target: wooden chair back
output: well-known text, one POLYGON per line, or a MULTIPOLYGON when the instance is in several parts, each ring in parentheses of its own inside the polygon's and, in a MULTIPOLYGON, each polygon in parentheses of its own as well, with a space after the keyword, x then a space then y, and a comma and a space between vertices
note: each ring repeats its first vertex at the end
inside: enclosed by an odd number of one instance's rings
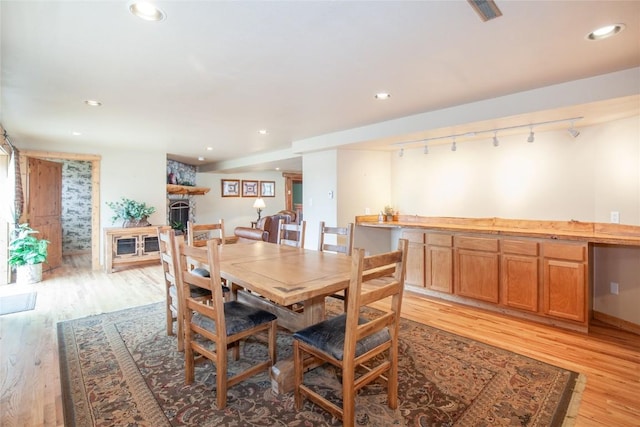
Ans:
POLYGON ((214 239, 219 239, 222 245, 225 241, 224 226, 224 220, 220 219, 218 223, 202 224, 195 224, 190 221, 187 222, 187 241, 190 246, 202 247, 206 245, 207 240, 214 239))
POLYGON ((407 239, 400 239, 396 251, 365 257, 363 249, 354 249, 352 256, 352 265, 346 313, 297 332, 294 336, 295 402, 298 409, 302 408, 302 396, 306 397, 342 420, 344 426, 353 426, 355 422, 355 400, 358 390, 378 378, 386 380, 388 406, 394 410, 398 406, 398 340, 401 308, 405 277, 408 243, 407 239), (327 362, 342 370, 342 408, 329 400, 303 383, 305 366, 313 366, 316 362, 327 362), (335 355, 333 344, 341 342, 339 338, 345 338, 340 357, 335 355), (379 301, 384 303, 375 305, 378 310, 364 313, 364 306, 379 301), (363 317, 367 319, 364 324, 358 320, 363 317))
POLYGON ((172 294, 175 294, 176 289, 175 274, 173 262, 173 256, 171 248, 173 236, 176 234, 169 226, 158 227, 158 240, 160 252, 160 258, 163 271, 163 277, 165 285, 166 317, 166 332, 169 336, 174 335, 173 330, 173 322, 177 315, 177 307, 178 303, 177 298, 173 298, 172 294))
POLYGON ((167 335, 174 336, 173 327, 173 322, 176 321, 177 347, 179 351, 183 351, 183 342, 184 334, 180 308, 180 289, 177 285, 176 275, 177 265, 176 244, 184 242, 184 236, 180 235, 176 235, 174 230, 169 226, 162 226, 158 228, 158 240, 160 251, 160 258, 163 269, 163 275, 165 283, 166 319, 166 325, 167 335))
POLYGON ((318 246, 318 251, 324 252, 325 251, 340 253, 349 255, 353 252, 354 236, 354 224, 350 223, 345 227, 334 227, 326 226, 324 221, 320 221, 320 228, 318 246), (332 237, 336 240, 332 242, 327 242, 327 237, 332 237))
POLYGON ((302 221, 300 224, 292 223, 286 223, 280 218, 278 228, 278 235, 277 244, 286 245, 302 248, 304 247, 304 243, 306 226, 306 221, 302 221))

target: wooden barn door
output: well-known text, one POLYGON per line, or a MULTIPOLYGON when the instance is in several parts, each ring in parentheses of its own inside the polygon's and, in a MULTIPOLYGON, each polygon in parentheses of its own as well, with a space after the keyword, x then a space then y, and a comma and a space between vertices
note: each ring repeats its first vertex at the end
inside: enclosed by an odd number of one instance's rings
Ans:
POLYGON ((62 163, 47 161, 29 157, 28 162, 28 178, 27 217, 31 228, 40 232, 36 237, 49 240, 47 261, 43 266, 43 270, 48 270, 59 267, 62 262, 62 238, 61 213, 62 163))

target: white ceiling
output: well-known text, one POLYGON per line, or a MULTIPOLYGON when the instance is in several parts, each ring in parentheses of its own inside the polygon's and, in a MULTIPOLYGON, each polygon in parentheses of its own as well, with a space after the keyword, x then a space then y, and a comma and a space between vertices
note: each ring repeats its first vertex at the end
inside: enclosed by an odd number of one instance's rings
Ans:
MULTIPOLYGON (((189 1, 156 1, 168 16, 162 23, 146 22, 130 14, 126 1, 0 1, 1 26, 1 123, 15 143, 76 144, 166 151, 171 157, 193 164, 219 162, 287 150, 296 141, 338 131, 639 66, 640 62, 640 1, 496 1, 504 16, 484 23, 466 1, 189 1), (586 33, 602 25, 624 22, 627 29, 614 38, 594 42, 585 40, 586 33), (376 101, 373 95, 381 90, 393 94, 388 101, 376 101), (101 100, 102 107, 89 107, 83 103, 88 99, 101 100), (267 135, 258 135, 258 129, 269 130, 267 135)), ((299 157, 288 161, 259 162, 253 168, 281 166, 284 170, 302 169, 299 157)))

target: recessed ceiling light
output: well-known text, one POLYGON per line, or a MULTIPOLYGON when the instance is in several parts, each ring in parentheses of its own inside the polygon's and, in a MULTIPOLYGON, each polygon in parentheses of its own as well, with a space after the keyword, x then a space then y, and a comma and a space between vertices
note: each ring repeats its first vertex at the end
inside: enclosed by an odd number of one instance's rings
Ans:
POLYGON ((265 129, 262 129, 257 132, 262 135, 265 135, 269 132, 265 129))
POLYGON ((84 103, 90 106, 97 107, 102 105, 103 104, 99 101, 95 100, 85 100, 84 103))
POLYGON ((280 170, 280 167, 276 167, 275 170, 278 171, 280 170))
POLYGON ((198 158, 199 161, 203 161, 206 159, 204 157, 200 156, 198 158))
POLYGON ((206 150, 208 151, 212 151, 213 149, 213 147, 207 147, 206 150))
POLYGON ((155 6, 152 2, 144 1, 141 1, 130 4, 129 9, 131 13, 140 18, 147 21, 157 22, 165 19, 166 15, 163 10, 155 6))
POLYGON ((82 133, 77 131, 73 131, 72 134, 72 135, 77 136, 81 136, 82 134, 82 133))
POLYGON ((383 100, 389 99, 391 95, 389 93, 381 92, 379 93, 378 93, 374 96, 376 99, 383 100))
POLYGON ((587 40, 599 40, 607 38, 617 34, 624 30, 626 28, 625 24, 615 24, 604 26, 593 31, 586 35, 587 40))

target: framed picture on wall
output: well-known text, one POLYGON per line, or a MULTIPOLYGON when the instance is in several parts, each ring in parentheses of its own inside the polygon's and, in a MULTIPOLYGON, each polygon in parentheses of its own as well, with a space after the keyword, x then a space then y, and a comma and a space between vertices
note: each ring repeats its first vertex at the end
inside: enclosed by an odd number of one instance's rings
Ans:
POLYGON ((258 181, 248 180, 243 180, 242 183, 242 197, 258 197, 258 190, 259 192, 258 186, 259 182, 258 181))
POLYGON ((221 179, 221 193, 222 197, 240 197, 240 180, 233 180, 221 179))
POLYGON ((275 197, 275 181, 260 181, 260 197, 275 197))

